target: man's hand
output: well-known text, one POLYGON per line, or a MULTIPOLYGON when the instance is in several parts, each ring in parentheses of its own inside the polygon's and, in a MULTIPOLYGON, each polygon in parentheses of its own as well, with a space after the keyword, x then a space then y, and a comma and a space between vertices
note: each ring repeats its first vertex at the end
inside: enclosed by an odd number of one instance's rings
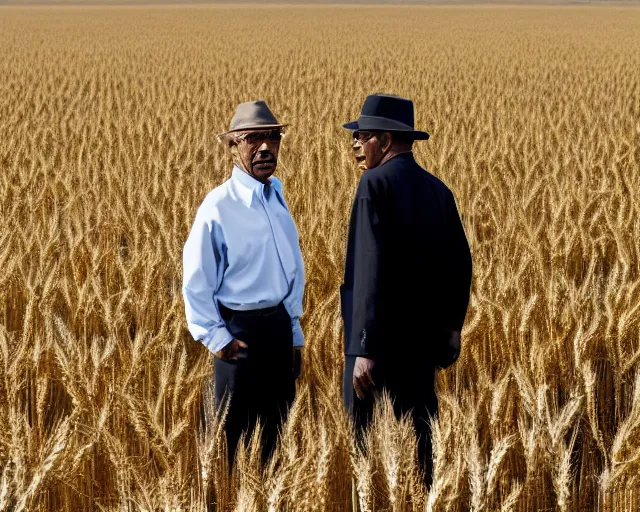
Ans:
POLYGON ((246 349, 248 349, 248 345, 244 342, 238 339, 234 339, 219 351, 215 353, 215 356, 222 360, 229 361, 244 359, 247 357, 246 349))
POLYGON ((375 367, 375 360, 363 357, 357 357, 355 362, 353 374, 353 384, 356 394, 359 399, 363 399, 370 395, 375 390, 375 384, 373 380, 372 374, 375 367))
POLYGON ((458 358, 460 353, 461 339, 461 335, 460 331, 453 329, 447 329, 445 335, 445 345, 442 349, 442 355, 439 367, 442 368, 446 368, 454 363, 458 358))
POLYGON ((456 330, 450 330, 449 345, 455 354, 455 358, 457 358, 460 352, 461 332, 456 330))

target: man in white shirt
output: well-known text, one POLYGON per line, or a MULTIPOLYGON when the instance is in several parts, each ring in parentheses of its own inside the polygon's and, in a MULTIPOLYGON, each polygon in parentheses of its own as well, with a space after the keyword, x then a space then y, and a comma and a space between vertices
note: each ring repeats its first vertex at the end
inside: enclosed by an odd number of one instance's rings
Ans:
POLYGON ((218 136, 229 146, 234 162, 231 178, 208 194, 199 208, 183 252, 183 294, 188 327, 194 339, 199 340, 215 355, 214 366, 216 408, 223 412, 227 399, 229 407, 225 423, 230 463, 232 463, 240 435, 244 431, 250 434, 258 419, 263 427, 263 460, 272 453, 280 424, 295 396, 295 380, 300 373, 301 361, 300 350, 304 343, 300 322, 304 284, 304 268, 296 227, 284 199, 281 182, 272 176, 276 169, 282 131, 286 125, 279 123, 264 101, 253 101, 238 105, 228 131, 218 136))

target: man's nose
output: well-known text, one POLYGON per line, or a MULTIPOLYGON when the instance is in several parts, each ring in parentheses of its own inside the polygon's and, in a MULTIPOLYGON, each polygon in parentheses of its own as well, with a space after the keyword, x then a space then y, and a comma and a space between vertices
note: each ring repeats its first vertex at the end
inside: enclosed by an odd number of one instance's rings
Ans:
POLYGON ((258 148, 258 152, 267 151, 271 150, 268 144, 268 141, 263 141, 261 145, 258 148))

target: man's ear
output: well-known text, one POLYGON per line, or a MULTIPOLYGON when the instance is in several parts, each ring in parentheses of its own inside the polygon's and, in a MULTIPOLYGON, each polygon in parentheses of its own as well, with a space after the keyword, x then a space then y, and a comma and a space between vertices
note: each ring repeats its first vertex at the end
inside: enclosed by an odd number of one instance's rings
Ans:
POLYGON ((234 161, 236 161, 238 158, 238 149, 236 144, 231 144, 230 147, 230 151, 234 161))
POLYGON ((385 153, 391 148, 393 140, 392 139, 392 134, 388 132, 383 132, 380 136, 379 140, 382 152, 385 153))

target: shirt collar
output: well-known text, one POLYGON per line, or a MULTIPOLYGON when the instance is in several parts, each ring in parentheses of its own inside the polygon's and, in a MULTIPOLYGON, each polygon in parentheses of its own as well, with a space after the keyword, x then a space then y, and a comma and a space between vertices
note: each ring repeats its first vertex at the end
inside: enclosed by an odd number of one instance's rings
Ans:
POLYGON ((247 207, 251 207, 254 196, 258 195, 263 193, 265 185, 248 174, 238 167, 234 165, 232 173, 232 180, 238 193, 240 198, 247 207))

